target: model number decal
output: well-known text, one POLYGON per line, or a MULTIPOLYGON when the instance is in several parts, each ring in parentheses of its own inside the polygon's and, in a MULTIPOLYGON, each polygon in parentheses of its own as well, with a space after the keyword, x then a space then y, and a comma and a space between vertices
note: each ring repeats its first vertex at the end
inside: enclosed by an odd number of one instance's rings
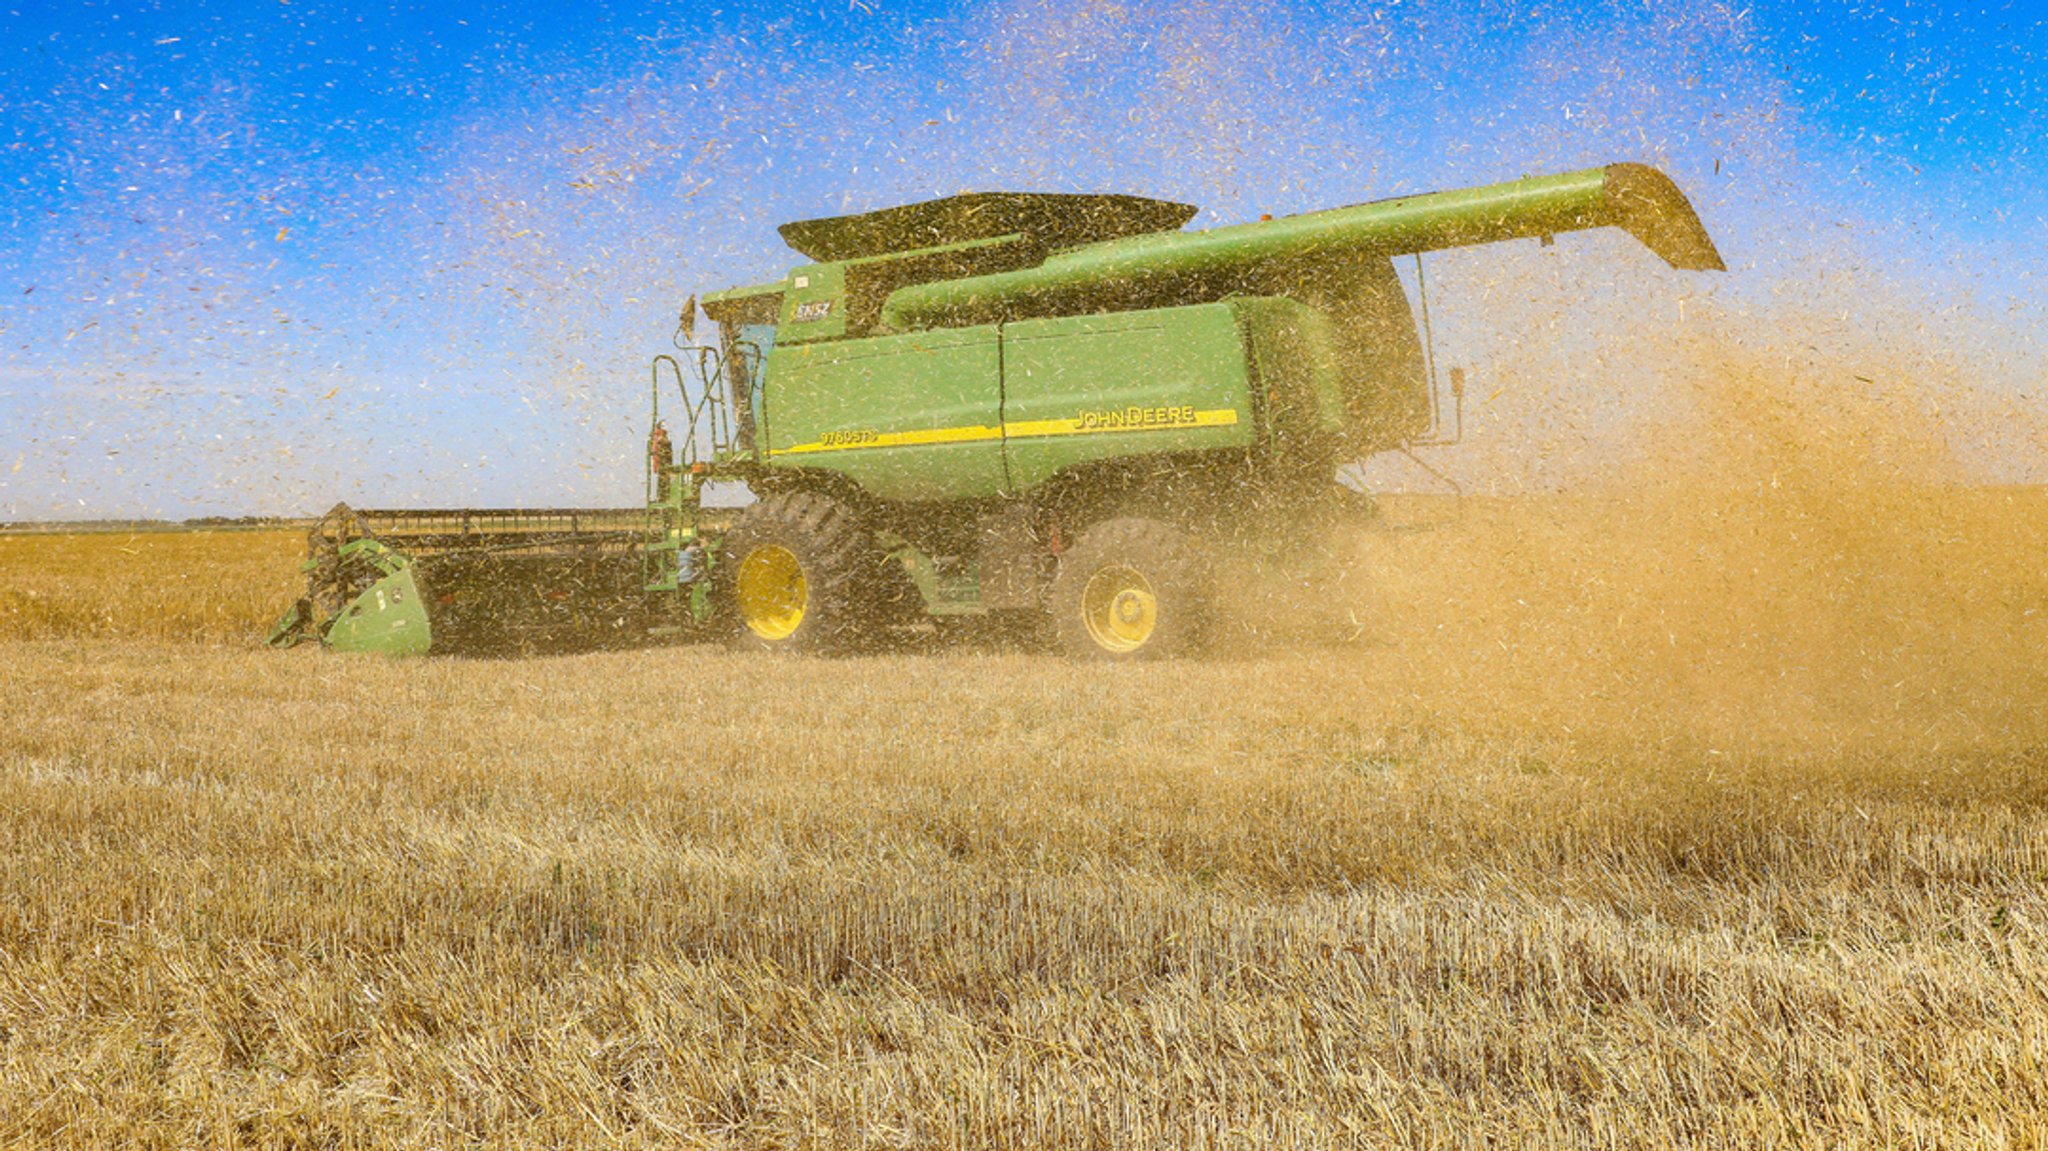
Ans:
POLYGON ((858 430, 832 431, 823 433, 818 441, 823 447, 832 448, 852 447, 876 444, 880 438, 880 433, 872 428, 858 430))
POLYGON ((826 299, 799 302, 795 307, 793 321, 797 323, 809 323, 823 320, 829 317, 834 300, 826 299))

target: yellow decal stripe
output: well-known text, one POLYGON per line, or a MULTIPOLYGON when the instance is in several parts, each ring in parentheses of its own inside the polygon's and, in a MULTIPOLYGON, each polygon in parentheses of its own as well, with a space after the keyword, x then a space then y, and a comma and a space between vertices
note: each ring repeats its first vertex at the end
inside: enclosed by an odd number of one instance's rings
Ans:
POLYGON ((1068 418, 1007 422, 1000 427, 965 426, 846 436, 833 442, 815 441, 770 450, 772 456, 907 446, 984 441, 1005 438, 1025 438, 1127 432, 1153 432, 1234 426, 1241 421, 1236 409, 1194 411, 1190 418, 1172 422, 1130 425, 1079 418, 1068 418))

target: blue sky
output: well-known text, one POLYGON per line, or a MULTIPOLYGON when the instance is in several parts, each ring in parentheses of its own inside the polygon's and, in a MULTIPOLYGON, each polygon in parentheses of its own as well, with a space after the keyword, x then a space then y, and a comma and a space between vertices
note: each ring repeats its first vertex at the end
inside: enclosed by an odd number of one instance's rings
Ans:
MULTIPOLYGON (((784 6, 340 4, 268 2, 12 5, 0 24, 0 519, 309 511, 333 502, 631 503, 649 356, 665 348, 678 302, 692 291, 775 277, 794 261, 772 231, 780 221, 981 188, 1137 191, 1204 204, 1197 226, 1628 158, 1662 165, 1693 195, 1734 269, 1709 287, 1646 276, 1614 241, 1567 237, 1571 296, 1503 314, 1498 296, 1541 270, 1532 252, 1456 254, 1435 276, 1448 358, 1491 363, 1562 314, 1571 330, 1618 331, 1642 293, 1692 292, 1759 317, 1796 299, 1868 335, 1898 330, 1980 364, 1984 386, 2023 396, 2040 373, 2042 247, 2048 243, 2048 18, 2026 3, 1729 4, 1444 2, 933 5, 864 0, 793 9, 784 6)), ((1592 373, 1610 360, 1565 339, 1545 362, 1592 373)))

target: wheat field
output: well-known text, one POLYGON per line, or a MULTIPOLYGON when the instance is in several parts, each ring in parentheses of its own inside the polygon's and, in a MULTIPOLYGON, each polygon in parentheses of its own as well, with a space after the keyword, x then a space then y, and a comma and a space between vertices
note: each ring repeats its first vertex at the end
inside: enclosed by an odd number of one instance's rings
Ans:
MULTIPOLYGON (((2036 492, 1889 492, 1859 522, 1890 534, 1884 567, 1760 563, 1749 595, 1702 578, 1731 554, 1663 507, 1483 502, 1436 526, 1395 524, 1352 543, 1337 574, 1273 576, 1231 648, 1203 661, 1097 668, 1029 652, 932 647, 859 659, 783 661, 695 645, 522 660, 385 661, 255 644, 293 582, 290 535, 0 538, 9 605, 1 620, 0 1144, 28 1146, 703 1146, 712 1147, 2039 1146, 2048 1141, 2048 763, 2040 705, 2048 582, 2024 582, 2048 505, 2036 492), (1916 555, 1956 591, 1930 600, 1916 555), (1939 530, 1896 532, 1939 503, 1939 530)), ((1810 538, 1817 522, 1795 505, 1747 521, 1739 538, 1810 538)), ((1836 552, 1861 555, 1835 499, 1836 552)))

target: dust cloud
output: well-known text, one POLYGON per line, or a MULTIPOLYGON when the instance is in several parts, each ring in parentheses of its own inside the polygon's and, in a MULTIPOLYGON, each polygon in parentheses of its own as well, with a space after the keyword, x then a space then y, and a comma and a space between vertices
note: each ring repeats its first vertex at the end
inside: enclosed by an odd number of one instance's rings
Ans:
POLYGON ((1823 319, 1709 313, 1679 333, 1644 333, 1641 343, 1678 358, 1664 367, 1665 388, 1632 401, 1656 414, 1632 452, 1567 490, 1464 499, 1410 495, 1383 499, 1384 522, 1339 540, 1341 560, 1261 601, 1250 615, 1270 619, 1306 602, 1320 630, 1371 650, 1387 681, 1419 701, 1522 730, 1657 737, 1718 749, 1887 747, 1930 751, 2023 746, 2043 738, 2048 644, 2048 493, 2037 487, 1983 482, 1970 451, 2000 441, 2010 453, 2041 442, 2036 424, 1970 390, 1964 378, 1904 344, 1874 344, 1854 354, 1820 350, 1823 319))

